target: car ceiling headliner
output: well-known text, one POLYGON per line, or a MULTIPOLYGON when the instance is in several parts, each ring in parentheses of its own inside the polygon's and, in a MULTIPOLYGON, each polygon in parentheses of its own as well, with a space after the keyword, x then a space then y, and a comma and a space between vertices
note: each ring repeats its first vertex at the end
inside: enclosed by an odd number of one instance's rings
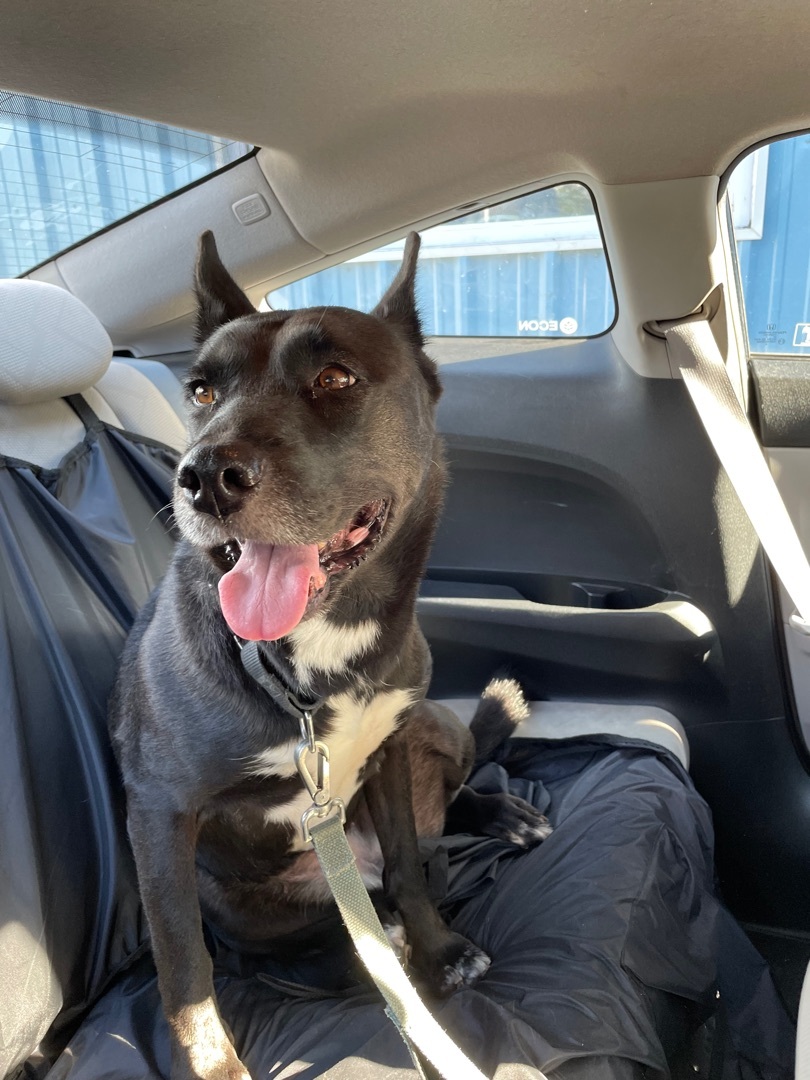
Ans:
POLYGON ((139 116, 250 142, 270 149, 270 179, 279 172, 282 202, 327 199, 329 190, 361 196, 364 186, 388 183, 413 193, 424 185, 445 189, 449 206, 456 189, 492 192, 560 173, 583 172, 609 184, 706 175, 722 171, 738 152, 760 138, 810 125, 805 49, 810 12, 806 0, 669 0, 463 0, 399 0, 268 0, 225 3, 220 0, 37 0, 3 0, 0 45, 0 86, 139 116))

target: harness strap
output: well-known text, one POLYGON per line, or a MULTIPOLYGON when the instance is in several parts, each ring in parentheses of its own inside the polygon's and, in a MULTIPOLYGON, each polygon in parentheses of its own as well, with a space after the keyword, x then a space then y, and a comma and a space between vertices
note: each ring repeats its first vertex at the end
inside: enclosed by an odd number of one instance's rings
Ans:
POLYGON ((358 869, 344 830, 345 808, 341 799, 332 797, 329 788, 328 747, 314 738, 313 715, 323 703, 324 698, 308 700, 301 698, 278 673, 269 670, 255 641, 243 642, 237 639, 244 668, 282 710, 299 721, 303 738, 295 753, 296 766, 313 800, 312 806, 303 814, 302 827, 305 840, 312 843, 324 875, 359 956, 386 1002, 386 1014, 396 1027, 408 1049, 421 1080, 428 1080, 425 1063, 429 1065, 430 1073, 446 1080, 486 1080, 484 1074, 464 1055, 430 1013, 406 975, 387 938, 358 869), (313 754, 317 763, 314 776, 307 763, 313 754))
POLYGON ((276 673, 268 669, 259 651, 259 647, 256 641, 242 642, 238 638, 241 660, 245 670, 262 688, 282 710, 300 722, 307 714, 314 715, 324 702, 323 698, 306 699, 301 697, 276 673))

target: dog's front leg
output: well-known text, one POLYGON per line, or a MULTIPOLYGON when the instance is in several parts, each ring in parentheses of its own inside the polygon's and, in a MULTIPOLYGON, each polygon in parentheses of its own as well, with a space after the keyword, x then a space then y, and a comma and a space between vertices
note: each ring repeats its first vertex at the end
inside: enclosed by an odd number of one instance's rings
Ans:
POLYGON ((214 996, 211 961, 204 943, 195 872, 196 818, 172 808, 158 806, 130 793, 128 801, 128 827, 135 858, 141 894, 149 926, 161 997, 170 1031, 172 1080, 250 1080, 249 1074, 239 1060, 221 1021, 214 996))
POLYGON ((364 788, 369 809, 378 837, 384 861, 384 885, 388 900, 398 909, 404 923, 415 969, 427 979, 432 989, 443 996, 463 986, 471 984, 488 969, 490 961, 486 954, 462 936, 451 931, 445 924, 430 898, 419 855, 412 800, 410 763, 407 742, 407 721, 405 726, 387 740, 379 771, 367 781, 364 788))

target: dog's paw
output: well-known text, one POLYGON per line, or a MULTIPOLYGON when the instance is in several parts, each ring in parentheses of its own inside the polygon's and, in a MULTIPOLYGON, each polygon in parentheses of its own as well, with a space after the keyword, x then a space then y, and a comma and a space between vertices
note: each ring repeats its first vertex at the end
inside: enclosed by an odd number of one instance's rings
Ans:
POLYGON ((383 921, 383 929, 390 944, 397 958, 406 970, 409 966, 412 950, 407 940, 407 934, 404 925, 392 916, 390 921, 383 921))
POLYGON ((491 804, 492 815, 482 826, 482 833, 507 841, 519 847, 530 848, 548 838, 553 829, 547 818, 528 802, 515 795, 504 793, 489 797, 498 801, 491 804))
POLYGON ((222 1061, 213 1065, 205 1063, 201 1063, 188 1069, 182 1068, 178 1070, 173 1069, 171 1073, 171 1080, 252 1080, 249 1073, 234 1054, 232 1061, 222 1061))
POLYGON ((171 1074, 171 1080, 251 1080, 249 1072, 239 1059, 231 1042, 207 1045, 199 1044, 184 1050, 179 1048, 173 1055, 171 1074))
POLYGON ((445 997, 462 988, 472 985, 485 974, 491 963, 490 958, 483 951, 459 934, 450 933, 431 952, 428 963, 418 965, 431 991, 440 996, 445 997))
POLYGON ((491 963, 489 956, 476 946, 459 935, 453 935, 453 939, 445 948, 442 958, 441 980, 438 989, 443 996, 449 995, 461 988, 471 986, 486 973, 491 963))

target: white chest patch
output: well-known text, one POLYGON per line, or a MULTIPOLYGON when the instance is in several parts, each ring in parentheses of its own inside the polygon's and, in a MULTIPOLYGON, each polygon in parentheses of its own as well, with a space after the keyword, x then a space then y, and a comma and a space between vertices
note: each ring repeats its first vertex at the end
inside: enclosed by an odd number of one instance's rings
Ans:
POLYGON ((295 739, 265 750, 258 754, 250 763, 246 771, 247 775, 256 776, 265 776, 288 777, 297 772, 294 760, 294 752, 301 739, 295 739))
MULTIPOLYGON (((330 787, 332 796, 340 797, 347 805, 358 789, 360 772, 368 759, 395 729, 397 719, 413 702, 413 693, 403 690, 390 690, 378 694, 365 704, 349 693, 336 694, 325 701, 333 712, 332 730, 324 740, 329 750, 330 762, 330 787)), ((302 785, 302 792, 288 803, 269 809, 264 818, 269 823, 292 823, 295 829, 294 848, 304 848, 300 827, 301 816, 311 804, 311 798, 302 785)), ((296 772, 293 760, 294 742, 265 752, 256 759, 250 771, 256 773, 272 772, 276 775, 292 775, 296 772), (288 752, 289 756, 285 761, 282 756, 288 752)))
POLYGON ((301 684, 308 685, 313 672, 326 673, 335 673, 344 669, 348 661, 367 651, 376 641, 381 631, 379 623, 371 619, 362 621, 352 626, 340 626, 321 615, 302 622, 287 637, 292 646, 292 661, 301 684))

